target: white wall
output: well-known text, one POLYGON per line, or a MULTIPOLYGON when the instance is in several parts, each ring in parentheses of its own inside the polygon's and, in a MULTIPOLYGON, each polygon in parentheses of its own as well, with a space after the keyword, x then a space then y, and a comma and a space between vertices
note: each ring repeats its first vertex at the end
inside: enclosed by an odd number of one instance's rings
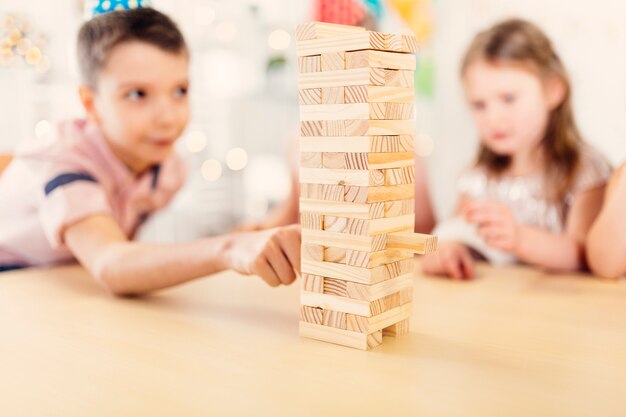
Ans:
MULTIPOLYGON (((553 40, 571 74, 574 90, 574 102, 579 124, 586 138, 603 151, 615 164, 626 160, 626 3, 622 0, 567 0, 432 0, 435 19, 433 41, 428 53, 433 54, 436 66, 436 92, 434 102, 422 97, 418 102, 418 131, 431 137, 435 145, 433 154, 427 159, 432 194, 439 216, 446 216, 455 202, 454 184, 458 173, 473 159, 477 135, 466 110, 458 75, 459 59, 475 32, 501 19, 513 16, 525 17, 538 23, 553 40)), ((231 146, 243 146, 252 154, 272 153, 280 155, 297 122, 297 113, 293 43, 285 53, 290 62, 280 71, 268 77, 264 68, 268 52, 266 35, 270 29, 283 28, 292 31, 296 23, 309 18, 310 0, 229 0, 153 0, 154 4, 177 19, 194 49, 192 73, 194 118, 190 127, 206 130, 210 143, 205 153, 193 156, 197 183, 203 181, 196 172, 203 158, 213 157, 222 160, 231 146), (216 42, 214 32, 217 22, 232 20, 238 24, 238 36, 231 42, 216 42), (216 11, 215 21, 207 27, 198 24, 195 18, 199 7, 208 5, 216 11), (216 73, 211 64, 212 55, 231 63, 231 70, 216 73), (232 97, 225 97, 212 88, 225 84, 236 87, 232 97), (250 17, 254 7, 257 18, 250 17)), ((82 20, 81 2, 74 0, 0 0, 0 17, 10 12, 27 14, 35 28, 49 35, 53 69, 45 81, 36 84, 31 76, 0 68, 0 151, 11 149, 19 139, 32 135, 35 123, 42 118, 58 119, 82 114, 75 92, 76 78, 73 47, 76 31, 82 20)), ((241 211, 244 196, 251 193, 243 189, 241 174, 232 174, 215 183, 194 189, 194 197, 203 192, 214 205, 201 210, 220 210, 210 221, 224 222, 225 212, 241 211), (232 195, 234 190, 238 197, 225 202, 226 194, 232 195)), ((401 23, 391 12, 380 26, 383 31, 399 31, 401 23)), ((181 205, 198 205, 198 199, 182 199, 181 205)))

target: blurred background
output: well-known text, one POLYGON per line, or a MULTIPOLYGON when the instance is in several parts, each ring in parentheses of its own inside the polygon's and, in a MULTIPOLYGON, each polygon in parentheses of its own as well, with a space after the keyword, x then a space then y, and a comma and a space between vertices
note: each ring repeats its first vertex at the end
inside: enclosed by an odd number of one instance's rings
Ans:
MULTIPOLYGON (((189 165, 189 182, 169 209, 151 218, 140 238, 155 241, 178 241, 223 232, 238 222, 258 220, 285 197, 289 188, 289 145, 296 140, 298 119, 294 27, 300 22, 314 20, 317 0, 152 0, 153 6, 174 18, 186 36, 192 54, 191 75, 192 122, 177 146, 189 165)), ((456 176, 472 161, 478 140, 465 104, 459 76, 459 61, 473 34, 498 20, 514 16, 530 19, 541 26, 553 40, 572 77, 577 120, 586 139, 605 153, 613 164, 626 162, 626 2, 618 0, 443 0, 353 0, 353 6, 371 14, 381 32, 414 32, 420 41, 416 79, 416 149, 426 160, 431 194, 438 218, 447 216, 454 207, 456 176)), ((0 153, 10 152, 25 138, 42 136, 59 120, 83 116, 76 89, 78 79, 75 52, 75 35, 85 16, 85 0, 0 0, 0 153)))

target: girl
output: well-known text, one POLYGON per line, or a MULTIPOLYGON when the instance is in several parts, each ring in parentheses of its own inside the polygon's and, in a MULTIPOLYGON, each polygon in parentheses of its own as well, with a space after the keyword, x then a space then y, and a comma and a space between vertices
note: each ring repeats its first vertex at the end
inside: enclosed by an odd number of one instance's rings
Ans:
POLYGON ((456 279, 471 279, 474 275, 474 259, 478 256, 497 263, 522 262, 551 270, 572 271, 584 267, 583 243, 590 226, 599 211, 606 181, 611 170, 606 160, 582 140, 573 118, 570 82, 564 66, 544 33, 532 23, 517 19, 503 22, 476 36, 464 57, 461 72, 466 94, 480 137, 480 146, 475 166, 462 174, 459 183, 460 199, 456 213, 457 217, 440 225, 436 231, 442 241, 438 252, 425 257, 422 264, 425 273, 451 276, 456 279))

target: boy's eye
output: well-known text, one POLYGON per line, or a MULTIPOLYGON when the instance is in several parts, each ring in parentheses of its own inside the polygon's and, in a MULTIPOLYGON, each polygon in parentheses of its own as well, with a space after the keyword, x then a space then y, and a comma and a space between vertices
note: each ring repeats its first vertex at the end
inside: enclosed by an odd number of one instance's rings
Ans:
POLYGON ((144 90, 138 89, 134 89, 129 91, 126 95, 126 97, 132 100, 140 100, 144 98, 145 98, 146 94, 144 90))
POLYGON ((174 95, 177 97, 183 97, 187 95, 187 87, 179 87, 175 89, 174 95))
POLYGON ((502 98, 503 101, 508 104, 515 102, 516 98, 517 97, 513 94, 504 94, 502 98))

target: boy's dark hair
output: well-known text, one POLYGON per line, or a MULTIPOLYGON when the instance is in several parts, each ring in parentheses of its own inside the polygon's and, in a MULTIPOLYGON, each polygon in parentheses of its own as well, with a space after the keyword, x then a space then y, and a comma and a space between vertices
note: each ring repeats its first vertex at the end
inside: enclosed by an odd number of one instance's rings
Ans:
POLYGON ((77 51, 82 81, 91 88, 96 88, 98 73, 105 65, 111 50, 121 43, 131 41, 139 41, 148 43, 166 51, 177 53, 188 50, 183 36, 175 23, 166 15, 152 8, 140 8, 136 9, 114 11, 97 16, 84 23, 80 29, 77 42, 77 51))

